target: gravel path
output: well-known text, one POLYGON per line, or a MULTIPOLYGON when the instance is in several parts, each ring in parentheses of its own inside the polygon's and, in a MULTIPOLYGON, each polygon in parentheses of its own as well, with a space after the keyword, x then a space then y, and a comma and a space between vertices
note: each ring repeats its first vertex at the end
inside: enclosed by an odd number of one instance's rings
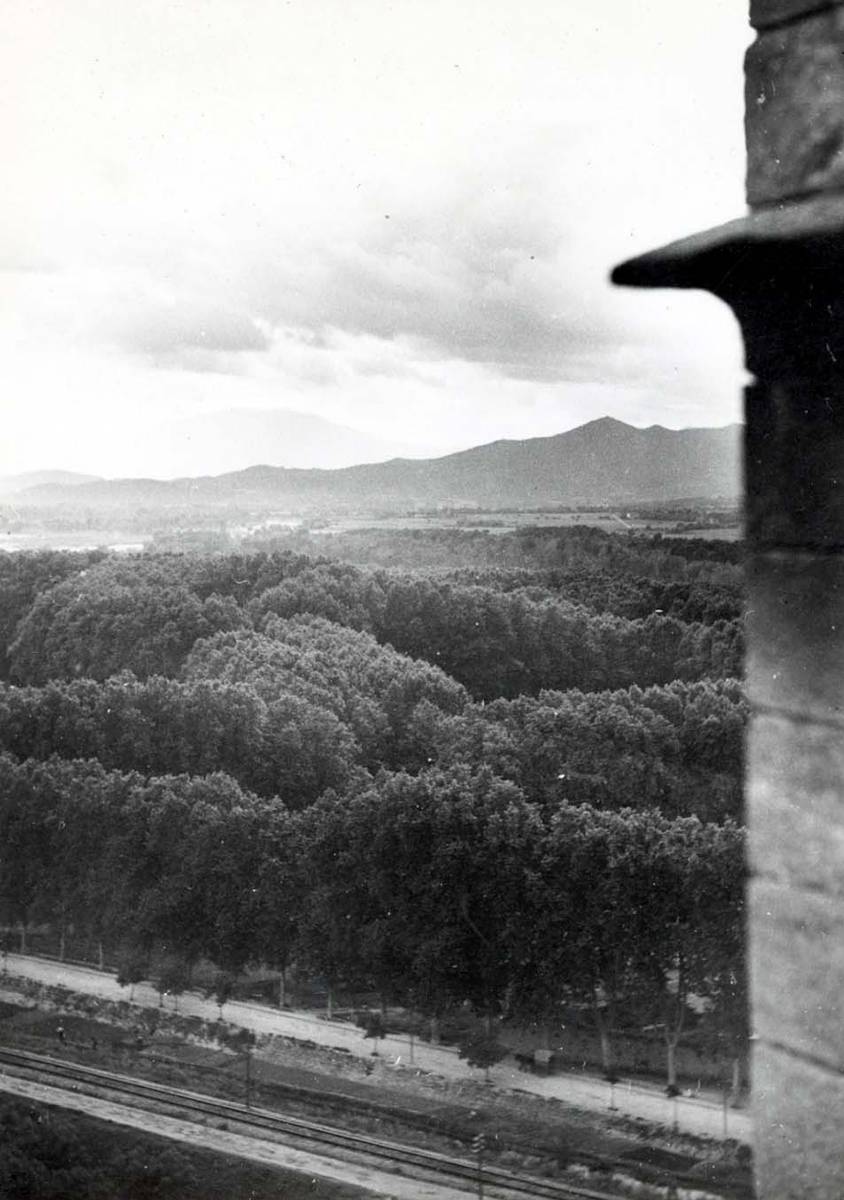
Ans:
MULTIPOLYGON (((356 1026, 319 1017, 311 1013, 280 1010, 259 1004, 231 1001, 224 1006, 224 1019, 254 1031, 343 1048, 360 1057, 370 1057, 372 1045, 356 1026)), ((613 1101, 619 1113, 670 1126, 676 1116, 678 1128, 684 1132, 720 1139, 724 1137, 725 1114, 722 1104, 702 1097, 680 1097, 674 1105, 657 1086, 617 1084, 613 1101)), ((610 1087, 602 1078, 576 1073, 538 1076, 520 1071, 513 1060, 506 1060, 490 1070, 491 1081, 498 1089, 514 1089, 560 1100, 582 1109, 606 1112, 610 1101, 610 1087)), ((86 967, 28 956, 8 954, 8 973, 114 1000, 128 1000, 129 990, 119 986, 113 974, 86 967)), ((413 1047, 412 1065, 451 1080, 478 1076, 451 1047, 435 1046, 416 1040, 413 1047)), ((398 1068, 411 1065, 411 1047, 407 1037, 390 1036, 379 1041, 380 1057, 398 1068)), ((179 1014, 215 1020, 220 1013, 215 1003, 189 991, 178 998, 179 1014)), ((727 1136, 750 1144, 753 1128, 747 1111, 729 1109, 726 1114, 727 1136)), ((159 993, 149 984, 137 984, 132 1002, 138 1006, 159 1007, 159 993)))

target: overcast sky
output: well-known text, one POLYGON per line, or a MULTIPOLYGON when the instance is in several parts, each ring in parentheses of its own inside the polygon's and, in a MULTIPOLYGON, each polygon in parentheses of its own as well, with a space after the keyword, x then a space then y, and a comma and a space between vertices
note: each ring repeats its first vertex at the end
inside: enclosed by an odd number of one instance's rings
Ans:
POLYGON ((627 292, 608 286, 610 266, 634 253, 733 217, 743 211, 742 56, 749 32, 742 0, 690 5, 661 0, 143 0, 6 0, 0 80, 5 148, 0 220, 0 354, 5 376, 0 472, 55 466, 111 474, 159 473, 168 422, 231 408, 284 408, 313 413, 409 446, 426 455, 493 440, 556 433, 607 413, 637 425, 718 425, 740 418, 741 349, 733 318, 715 299, 695 293, 627 292))

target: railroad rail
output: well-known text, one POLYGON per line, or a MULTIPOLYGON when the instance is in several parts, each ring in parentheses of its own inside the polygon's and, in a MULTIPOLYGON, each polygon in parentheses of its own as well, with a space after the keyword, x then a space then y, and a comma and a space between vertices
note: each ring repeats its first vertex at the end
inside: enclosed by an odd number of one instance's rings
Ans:
MULTIPOLYGON (((258 1136, 263 1131, 295 1138, 336 1150, 350 1151, 389 1163, 404 1170, 411 1168, 476 1187, 480 1175, 477 1163, 271 1111, 154 1082, 131 1077, 26 1051, 0 1048, 0 1067, 12 1068, 11 1073, 24 1077, 38 1076, 41 1082, 50 1082, 67 1090, 111 1093, 114 1099, 138 1107, 138 1101, 177 1108, 182 1116, 234 1121, 249 1135, 258 1136)), ((571 1184, 520 1175, 491 1165, 484 1165, 482 1171, 483 1185, 507 1191, 514 1195, 553 1200, 618 1200, 618 1196, 571 1184)))

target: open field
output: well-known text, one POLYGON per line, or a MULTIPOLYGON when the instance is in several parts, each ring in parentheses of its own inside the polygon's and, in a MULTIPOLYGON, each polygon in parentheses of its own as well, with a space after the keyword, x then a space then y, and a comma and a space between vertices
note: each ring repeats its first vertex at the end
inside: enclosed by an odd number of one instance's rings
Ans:
POLYGON ((294 1152, 285 1154, 284 1148, 267 1146, 226 1131, 131 1108, 110 1101, 4 1074, 0 1084, 0 1123, 6 1135, 0 1150, 0 1172, 7 1176, 6 1159, 19 1186, 25 1186, 20 1166, 14 1159, 18 1141, 27 1157, 31 1182, 37 1190, 26 1194, 49 1196, 50 1200, 86 1200, 118 1196, 123 1200, 234 1200, 363 1200, 367 1195, 384 1194, 316 1173, 322 1162, 294 1152), (33 1125, 43 1138, 49 1162, 39 1161, 40 1143, 33 1144, 33 1125), (40 1190, 46 1181, 49 1191, 40 1190))
POLYGON ((486 530, 503 533, 533 526, 554 529, 589 527, 620 533, 633 531, 641 533, 735 541, 740 539, 742 532, 738 523, 722 527, 703 525, 686 529, 680 521, 632 517, 624 508, 616 511, 559 512, 554 510, 526 511, 503 511, 432 515, 402 515, 375 517, 356 517, 329 519, 322 523, 312 522, 311 532, 347 532, 366 529, 436 530, 486 530))
POLYGON ((594 528, 613 533, 634 532, 649 535, 704 538, 722 541, 739 541, 743 533, 739 521, 731 522, 729 516, 702 509, 700 521, 656 516, 621 508, 584 511, 534 510, 444 510, 440 512, 347 515, 326 513, 323 517, 285 513, 257 513, 245 520, 243 514, 225 519, 222 514, 210 525, 204 514, 198 513, 195 526, 184 512, 172 526, 166 517, 151 518, 147 526, 135 516, 130 524, 100 528, 81 522, 77 529, 65 512, 55 525, 46 513, 35 514, 31 524, 15 522, 12 528, 0 531, 0 552, 44 550, 90 550, 104 547, 119 553, 130 553, 163 542, 191 550, 203 537, 224 538, 232 549, 246 536, 271 536, 304 527, 315 535, 363 530, 483 530, 495 533, 507 533, 534 526, 550 529, 594 528))
POLYGON ((73 1200, 103 1195, 104 1186, 112 1196, 150 1200, 169 1200, 177 1194, 181 1200, 355 1200, 373 1194, 356 1186, 282 1169, 281 1164, 271 1167, 237 1152, 242 1148, 219 1130, 207 1130, 147 1113, 123 1111, 120 1106, 4 1075, 0 1089, 0 1123, 5 1135, 0 1151, 0 1178, 6 1177, 10 1166, 16 1173, 17 1185, 24 1186, 20 1165, 12 1162, 19 1142, 26 1155, 33 1185, 41 1186, 38 1146, 32 1143, 32 1125, 50 1136, 47 1146, 50 1197, 73 1200))

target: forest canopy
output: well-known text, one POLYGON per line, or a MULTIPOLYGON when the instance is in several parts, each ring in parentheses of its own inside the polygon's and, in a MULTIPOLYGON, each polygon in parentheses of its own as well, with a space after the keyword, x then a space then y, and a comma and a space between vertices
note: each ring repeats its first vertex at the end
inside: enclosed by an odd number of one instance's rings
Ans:
POLYGON ((258 963, 283 969, 292 962, 329 983, 356 982, 432 1015, 466 1003, 478 1014, 527 1021, 549 1018, 566 998, 593 1008, 599 1027, 625 1005, 678 1032, 688 995, 705 996, 723 1031, 734 1030, 741 1006, 744 849, 740 786, 747 707, 742 694, 743 604, 735 548, 724 543, 672 542, 574 528, 503 535, 393 531, 293 540, 285 549, 211 555, 14 554, 0 557, 0 916, 24 939, 35 921, 106 943, 123 962, 144 962, 156 948, 230 972, 258 963))

